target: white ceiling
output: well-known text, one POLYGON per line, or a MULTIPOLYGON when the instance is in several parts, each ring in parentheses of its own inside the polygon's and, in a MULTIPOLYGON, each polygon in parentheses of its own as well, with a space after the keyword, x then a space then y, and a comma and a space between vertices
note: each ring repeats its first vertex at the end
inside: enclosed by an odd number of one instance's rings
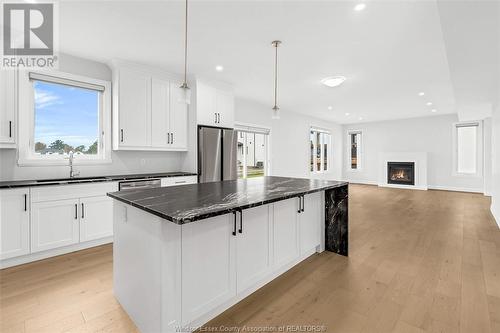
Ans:
MULTIPOLYGON (((278 38, 284 42, 279 50, 280 64, 279 103, 283 112, 290 110, 341 123, 372 121, 455 113, 457 108, 438 8, 436 1, 368 1, 365 11, 353 11, 356 1, 190 1, 189 74, 222 80, 233 84, 238 97, 249 99, 268 105, 271 113, 273 85, 273 51, 270 42, 278 38), (319 83, 323 77, 342 74, 348 79, 340 88, 326 88, 319 83), (220 73, 215 71, 215 65, 224 65, 224 71, 220 73), (429 100, 439 112, 430 113, 429 100), (427 93, 424 97, 417 96, 420 91, 427 93)), ((86 2, 69 1, 60 4, 60 47, 62 52, 105 62, 117 58, 158 66, 173 72, 181 73, 183 66, 183 1, 107 1, 86 2)), ((471 16, 466 25, 474 25, 482 18, 471 16)))

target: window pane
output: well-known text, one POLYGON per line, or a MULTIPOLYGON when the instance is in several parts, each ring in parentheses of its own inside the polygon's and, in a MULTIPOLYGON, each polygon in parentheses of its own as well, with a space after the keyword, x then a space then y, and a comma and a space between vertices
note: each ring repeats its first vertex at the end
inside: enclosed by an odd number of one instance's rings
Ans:
POLYGON ((316 132, 316 144, 317 142, 316 149, 316 169, 317 171, 321 171, 322 170, 321 165, 321 136, 320 132, 316 132))
POLYGON ((477 126, 467 126, 465 127, 457 127, 457 173, 477 173, 477 126))
POLYGON ((252 168, 251 176, 249 173, 249 177, 260 177, 264 176, 264 172, 265 168, 264 167, 266 156, 266 138, 264 134, 255 133, 254 136, 254 164, 252 168))
POLYGON ((99 146, 99 106, 100 92, 92 90, 58 84, 33 81, 35 106, 34 115, 34 131, 35 153, 43 155, 67 155, 71 150, 77 154, 94 155, 98 154, 99 146))
POLYGON ((330 143, 330 135, 328 134, 323 134, 323 169, 324 171, 328 171, 328 147, 330 143))
POLYGON ((314 170, 314 163, 315 155, 314 151, 315 139, 315 132, 311 131, 310 134, 310 169, 312 173, 314 170))
POLYGON ((350 135, 351 139, 351 168, 353 169, 357 169, 358 165, 358 134, 352 134, 350 135))
POLYGON ((238 139, 238 155, 237 166, 238 178, 252 178, 265 176, 266 161, 267 157, 267 134, 247 132, 239 131, 237 135, 238 139))

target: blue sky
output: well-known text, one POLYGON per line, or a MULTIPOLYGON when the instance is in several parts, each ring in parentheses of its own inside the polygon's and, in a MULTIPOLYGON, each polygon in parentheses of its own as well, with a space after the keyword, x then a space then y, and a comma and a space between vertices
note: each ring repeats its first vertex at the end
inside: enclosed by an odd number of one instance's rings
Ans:
POLYGON ((35 93, 35 131, 34 136, 35 142, 41 142, 46 143, 48 147, 54 140, 61 139, 66 143, 74 147, 84 144, 87 149, 98 137, 98 118, 99 92, 85 89, 37 81, 34 83, 35 93))

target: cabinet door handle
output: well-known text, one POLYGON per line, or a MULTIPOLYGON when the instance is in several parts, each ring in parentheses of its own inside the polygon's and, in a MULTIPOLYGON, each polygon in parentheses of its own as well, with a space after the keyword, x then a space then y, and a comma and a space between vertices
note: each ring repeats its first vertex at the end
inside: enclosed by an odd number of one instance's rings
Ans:
POLYGON ((238 211, 240 212, 240 225, 239 232, 240 234, 243 233, 243 212, 242 210, 238 211))
POLYGON ((214 122, 217 123, 217 113, 214 113, 215 118, 214 122))
POLYGON ((24 194, 24 211, 27 211, 27 194, 24 194))
POLYGON ((12 121, 9 121, 9 138, 13 137, 12 136, 12 121))
POLYGON ((220 113, 217 113, 218 117, 218 122, 220 125, 220 113))
POLYGON ((186 181, 176 181, 175 184, 182 184, 188 182, 186 181))
POLYGON ((78 219, 78 206, 79 205, 75 204, 75 220, 78 219))
POLYGON ((237 218, 237 214, 236 216, 237 212, 235 211, 233 212, 234 216, 234 222, 232 235, 235 236, 236 236, 236 230, 237 218))
POLYGON ((174 134, 172 131, 171 136, 171 144, 175 143, 174 142, 174 134))
POLYGON ((120 129, 121 137, 120 141, 123 142, 124 140, 124 133, 123 129, 120 129))
POLYGON ((299 195, 298 199, 299 207, 297 212, 300 213, 301 213, 301 198, 299 195))
POLYGON ((167 132, 167 144, 170 144, 170 132, 167 132))
POLYGON ((306 197, 302 196, 302 207, 301 211, 304 212, 305 208, 305 198, 306 197))
POLYGON ((85 216, 84 213, 84 203, 81 203, 82 216, 81 214, 81 216, 83 220, 85 216))

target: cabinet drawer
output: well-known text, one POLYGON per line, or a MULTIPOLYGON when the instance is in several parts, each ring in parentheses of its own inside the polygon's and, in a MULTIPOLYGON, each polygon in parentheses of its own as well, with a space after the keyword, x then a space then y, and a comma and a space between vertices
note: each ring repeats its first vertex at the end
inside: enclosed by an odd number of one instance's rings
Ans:
POLYGON ((31 192, 32 202, 40 202, 57 200, 61 200, 69 198, 75 198, 99 196, 106 195, 107 192, 111 192, 118 191, 118 182, 103 182, 101 183, 73 184, 64 185, 48 186, 32 187, 31 192))
POLYGON ((162 178, 161 181, 161 185, 162 187, 171 186, 193 184, 197 183, 198 176, 183 176, 181 177, 176 177, 162 178))

